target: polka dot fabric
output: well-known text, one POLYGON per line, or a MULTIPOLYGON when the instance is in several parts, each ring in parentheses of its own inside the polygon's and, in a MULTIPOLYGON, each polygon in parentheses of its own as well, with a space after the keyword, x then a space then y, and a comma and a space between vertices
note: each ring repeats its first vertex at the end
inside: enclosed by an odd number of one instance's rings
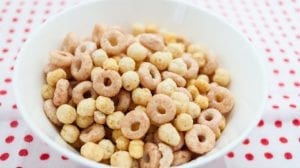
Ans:
MULTIPOLYGON (((259 167, 300 167, 300 154, 299 150, 300 146, 300 115, 299 111, 300 107, 300 32, 300 0, 264 0, 258 1, 236 0, 189 0, 193 5, 201 6, 215 13, 237 27, 264 55, 270 81, 269 86, 269 94, 264 116, 259 122, 257 126, 245 140, 234 149, 226 154, 222 162, 218 167, 248 168, 259 167)), ((79 0, 57 0, 53 1, 31 0, 18 0, 14 1, 4 0, 0 2, 0 102, 0 167, 32 167, 32 165, 39 167, 79 167, 81 166, 55 151, 45 144, 37 137, 33 133, 22 119, 15 103, 12 86, 12 78, 15 60, 22 45, 27 39, 29 34, 39 25, 43 23, 50 16, 80 2, 79 0)))

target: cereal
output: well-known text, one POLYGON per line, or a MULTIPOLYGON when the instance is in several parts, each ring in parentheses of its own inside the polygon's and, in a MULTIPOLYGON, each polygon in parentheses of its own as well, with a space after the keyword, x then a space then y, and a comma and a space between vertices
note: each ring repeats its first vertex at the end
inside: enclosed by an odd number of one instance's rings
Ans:
POLYGON ((114 153, 115 149, 115 147, 113 143, 108 139, 102 139, 98 144, 103 151, 103 159, 110 159, 111 155, 114 153))
POLYGON ((96 93, 93 88, 92 83, 93 82, 87 81, 83 81, 79 83, 73 88, 71 94, 72 92, 72 99, 75 104, 77 104, 81 101, 86 98, 96 98, 96 93))
POLYGON ((214 73, 218 66, 219 65, 217 60, 215 56, 213 55, 208 56, 206 58, 206 62, 204 66, 200 69, 200 72, 207 75, 212 75, 214 73))
POLYGON ((130 141, 128 149, 130 156, 135 159, 139 159, 143 156, 144 148, 144 142, 141 140, 134 140, 130 141))
POLYGON ((84 143, 89 142, 93 142, 95 143, 100 141, 105 135, 105 131, 103 125, 95 124, 91 125, 90 127, 86 128, 82 131, 81 132, 79 137, 81 141, 86 142, 84 143))
POLYGON ((187 97, 184 93, 178 92, 173 92, 171 95, 172 100, 173 100, 176 105, 176 114, 185 113, 187 112, 188 108, 189 99, 188 96, 187 97))
POLYGON ((50 51, 49 63, 54 65, 58 67, 69 67, 71 65, 73 57, 73 55, 67 52, 61 51, 52 51, 51 53, 50 51))
POLYGON ((112 137, 113 141, 117 141, 115 140, 117 139, 121 136, 123 136, 121 129, 114 129, 116 130, 112 130, 112 137))
POLYGON ((115 141, 116 142, 116 146, 118 150, 122 150, 127 151, 128 149, 129 143, 129 139, 123 136, 119 136, 115 141))
POLYGON ((187 66, 187 71, 185 75, 183 76, 188 79, 195 78, 196 78, 199 70, 199 66, 197 62, 195 62, 195 60, 189 55, 186 54, 182 56, 182 60, 184 61, 187 66))
POLYGON ((100 41, 105 30, 105 26, 104 26, 100 24, 95 24, 95 25, 92 32, 92 40, 97 44, 95 45, 100 46, 100 41))
POLYGON ((91 72, 91 81, 94 81, 97 77, 97 76, 101 75, 101 72, 105 71, 100 67, 94 67, 91 72))
POLYGON ((59 68, 60 69, 56 69, 47 73, 46 79, 47 83, 51 86, 55 86, 57 81, 61 79, 66 79, 67 75, 65 71, 63 69, 59 68))
POLYGON ((47 84, 44 84, 42 87, 41 91, 43 99, 46 99, 44 100, 48 99, 52 99, 54 94, 55 89, 51 86, 47 84))
POLYGON ((187 51, 187 52, 192 54, 195 53, 200 52, 204 52, 205 50, 205 48, 199 44, 192 44, 188 46, 187 51))
POLYGON ((176 84, 172 79, 168 78, 158 84, 156 89, 156 93, 159 94, 171 95, 171 94, 177 90, 177 88, 176 84))
POLYGON ((201 110, 200 106, 194 102, 189 102, 188 107, 187 114, 188 114, 194 119, 198 117, 199 117, 201 110))
POLYGON ((150 90, 147 88, 137 88, 133 90, 132 95, 132 99, 135 104, 146 106, 151 99, 152 98, 152 94, 150 90))
POLYGON ((119 66, 116 60, 112 58, 110 58, 106 59, 103 63, 103 65, 102 65, 104 70, 109 70, 118 71, 119 70, 119 66))
POLYGON ((132 30, 132 34, 135 36, 140 34, 145 33, 146 29, 144 25, 143 24, 135 23, 134 25, 133 23, 132 30))
POLYGON ((178 166, 188 162, 192 159, 192 153, 190 151, 186 150, 182 150, 174 152, 174 157, 173 161, 171 165, 174 166, 178 166))
POLYGON ((186 88, 182 87, 178 87, 177 90, 179 92, 184 93, 187 97, 188 95, 189 100, 192 101, 193 99, 192 95, 191 94, 186 88))
POLYGON ((95 77, 93 83, 93 87, 96 92, 97 93, 102 96, 111 97, 117 95, 120 90, 122 86, 122 82, 121 77, 118 72, 110 70, 106 70, 99 73, 98 76, 95 77))
POLYGON ((93 121, 93 116, 85 116, 77 115, 76 119, 76 123, 79 128, 86 128, 90 126, 92 123, 93 125, 94 119, 93 121))
POLYGON ((128 47, 127 51, 127 55, 136 61, 143 61, 147 56, 149 52, 147 48, 144 47, 144 46, 137 42, 136 42, 132 44, 128 47))
POLYGON ((165 143, 160 143, 158 145, 159 151, 160 151, 162 156, 159 162, 159 167, 162 168, 169 168, 171 166, 173 159, 174 155, 173 157, 173 152, 171 148, 167 145, 163 144, 165 143))
POLYGON ((164 80, 169 78, 173 80, 176 84, 178 87, 184 87, 186 84, 186 80, 181 76, 175 73, 167 71, 165 71, 162 73, 162 77, 164 80))
POLYGON ((196 97, 194 101, 200 108, 202 110, 208 108, 209 104, 209 99, 205 96, 200 95, 196 96, 196 97))
POLYGON ((192 58, 198 63, 199 67, 201 67, 202 68, 205 64, 206 62, 205 53, 201 52, 197 52, 192 54, 192 58))
POLYGON ((117 96, 116 98, 118 102, 116 105, 116 110, 119 111, 126 112, 129 107, 130 102, 131 100, 131 96, 130 92, 123 90, 121 90, 117 96))
POLYGON ((156 25, 154 24, 148 24, 150 25, 146 25, 145 31, 147 32, 145 33, 158 33, 158 29, 156 25))
POLYGON ((177 58, 182 56, 184 52, 184 48, 185 49, 183 44, 179 43, 169 43, 167 46, 167 51, 171 52, 173 57, 173 58, 177 58))
POLYGON ((77 113, 81 116, 93 116, 94 112, 96 109, 96 101, 92 98, 87 98, 89 99, 85 99, 79 102, 79 104, 77 106, 77 113))
POLYGON ((120 123, 125 116, 124 113, 123 113, 119 111, 112 113, 107 116, 106 119, 106 124, 109 128, 114 129, 119 129, 121 128, 121 124, 120 123))
POLYGON ((182 132, 178 132, 180 137, 180 141, 179 144, 174 146, 170 146, 174 152, 180 150, 182 147, 183 149, 184 144, 185 146, 184 133, 182 132))
POLYGON ((133 71, 128 71, 122 74, 122 85, 125 90, 130 91, 131 91, 138 87, 140 82, 139 76, 137 72, 133 71))
POLYGON ((61 126, 62 124, 58 119, 56 114, 57 110, 54 104, 53 103, 52 99, 49 99, 45 101, 43 105, 43 108, 44 112, 49 120, 54 124, 57 126, 61 126))
POLYGON ((156 125, 160 125, 168 122, 174 119, 176 112, 176 106, 172 99, 169 97, 163 94, 157 94, 155 95, 154 95, 147 105, 147 110, 146 112, 152 122, 156 125))
POLYGON ((78 128, 76 126, 72 125, 69 125, 67 124, 63 126, 61 130, 60 134, 65 141, 69 143, 74 143, 78 138, 80 133, 78 128))
POLYGON ((104 153, 100 146, 92 142, 88 142, 86 143, 81 147, 80 152, 81 155, 88 159, 93 160, 98 162, 102 160, 104 153))
POLYGON ((190 93, 191 94, 193 99, 195 99, 199 94, 200 96, 200 94, 196 86, 194 85, 189 85, 187 88, 187 89, 190 93))
POLYGON ((110 163, 113 168, 114 167, 131 168, 133 160, 130 156, 128 152, 126 151, 119 151, 115 152, 112 156, 111 154, 110 163))
POLYGON ((138 139, 144 136, 147 132, 150 126, 150 122, 148 117, 146 114, 146 113, 135 110, 133 111, 128 112, 123 120, 121 120, 121 130, 123 135, 129 139, 138 139))
POLYGON ((101 38, 100 40, 100 44, 103 50, 107 52, 107 54, 112 55, 117 55, 121 53, 125 50, 126 50, 127 45, 127 41, 126 37, 123 33, 116 29, 110 29, 108 30, 107 30, 103 33, 101 38))
POLYGON ((159 167, 159 162, 161 158, 161 154, 159 150, 157 145, 152 143, 146 143, 144 146, 144 151, 143 156, 140 160, 140 167, 143 168, 155 168, 159 167))
POLYGON ((104 62, 105 61, 109 58, 108 57, 106 53, 103 49, 97 49, 99 50, 95 50, 92 54, 91 56, 92 56, 93 63, 95 66, 102 67, 104 62))
POLYGON ((147 48, 153 51, 161 51, 163 50, 165 46, 163 40, 163 39, 160 35, 148 33, 144 33, 140 35, 139 39, 140 43, 146 47, 147 48))
POLYGON ((198 76, 197 79, 202 80, 203 80, 209 83, 209 77, 206 75, 202 74, 198 76))
POLYGON ((189 114, 185 113, 181 113, 178 115, 177 116, 174 121, 174 124, 178 131, 187 131, 191 129, 193 125, 193 119, 189 114))
POLYGON ((141 85, 151 90, 155 90, 156 86, 161 82, 161 76, 159 70, 153 64, 145 62, 143 62, 140 66, 138 70, 138 72, 140 79, 141 85))
POLYGON ((208 92, 210 88, 209 84, 206 80, 202 79, 195 79, 197 80, 193 80, 195 81, 193 82, 195 86, 196 86, 200 93, 206 93, 208 92))
POLYGON ((172 54, 170 52, 166 52, 158 51, 156 52, 150 56, 150 62, 154 65, 160 70, 165 70, 168 66, 170 62, 171 62, 173 58, 172 59, 172 54))
POLYGON ((94 111, 94 115, 93 118, 95 122, 95 123, 100 124, 100 125, 105 124, 106 120, 106 115, 103 113, 99 111, 94 111))
POLYGON ((81 81, 85 80, 89 78, 93 67, 93 62, 91 58, 88 54, 82 53, 83 54, 79 54, 73 58, 71 66, 71 73, 74 78, 79 81, 81 81))
POLYGON ((115 108, 114 105, 114 103, 110 98, 102 96, 99 96, 96 100, 96 109, 103 113, 107 115, 113 113, 115 108))
POLYGON ((218 68, 215 72, 215 73, 213 77, 213 82, 215 82, 221 86, 224 86, 225 87, 229 85, 230 81, 230 76, 228 71, 224 69, 220 68, 218 68))
POLYGON ((171 124, 169 123, 165 123, 167 124, 164 124, 160 126, 159 125, 158 131, 158 135, 159 139, 169 145, 174 146, 178 145, 180 142, 180 136, 178 132, 175 127, 171 124))
POLYGON ((57 108, 56 114, 57 118, 60 122, 65 124, 69 124, 73 123, 76 119, 76 112, 75 108, 67 104, 64 104, 62 105, 57 108))
POLYGON ((234 105, 234 100, 233 96, 230 91, 226 88, 219 86, 215 84, 212 84, 210 90, 207 95, 207 96, 209 100, 209 106, 218 110, 223 114, 225 114, 231 111, 234 105))
POLYGON ((61 79, 57 81, 56 86, 53 97, 53 101, 54 105, 59 106, 68 102, 69 98, 69 97, 68 93, 70 84, 68 80, 64 79, 61 79))
POLYGON ((184 76, 187 72, 187 66, 183 60, 182 58, 175 58, 177 59, 173 59, 170 63, 168 67, 168 71, 173 72, 181 76, 184 76))
POLYGON ((69 33, 65 36, 63 41, 62 43, 61 50, 67 52, 74 54, 75 53, 75 49, 76 49, 80 42, 80 41, 78 37, 75 33, 71 32, 69 33))
POLYGON ((80 43, 76 49, 75 50, 75 56, 84 55, 89 55, 94 51, 98 48, 97 47, 95 43, 90 41, 85 41, 81 43, 80 43))
POLYGON ((215 143, 215 135, 211 129, 208 126, 199 124, 195 124, 192 129, 187 132, 185 136, 185 141, 186 145, 190 151, 191 151, 198 154, 203 154, 209 151, 214 147, 215 143))
POLYGON ((119 71, 122 73, 124 73, 128 71, 134 71, 135 69, 136 64, 134 60, 132 58, 125 56, 126 57, 122 57, 119 62, 119 71))

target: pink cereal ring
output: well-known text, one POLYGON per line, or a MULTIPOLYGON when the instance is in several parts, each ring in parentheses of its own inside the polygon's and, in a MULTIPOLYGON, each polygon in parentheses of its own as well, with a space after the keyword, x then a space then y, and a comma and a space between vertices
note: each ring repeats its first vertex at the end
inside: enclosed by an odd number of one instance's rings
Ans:
POLYGON ((100 42, 100 44, 103 50, 105 50, 108 54, 113 55, 117 55, 123 52, 126 48, 128 44, 127 44, 128 42, 126 36, 120 31, 116 29, 112 29, 105 31, 102 36, 100 42))
POLYGON ((188 96, 190 101, 194 100, 193 99, 192 95, 191 94, 187 89, 183 87, 180 87, 176 90, 179 92, 181 92, 187 95, 188 96))
POLYGON ((93 62, 91 58, 88 54, 80 54, 76 56, 73 59, 71 66, 71 73, 74 78, 79 81, 81 81, 85 80, 89 78, 93 67, 93 62))
POLYGON ((206 125, 212 129, 216 135, 219 135, 220 133, 220 126, 221 128, 224 124, 224 122, 222 114, 217 110, 213 108, 209 108, 209 109, 204 110, 200 115, 197 122, 200 124, 202 124, 206 125))
POLYGON ((174 118, 176 114, 176 106, 172 99, 168 96, 163 94, 158 94, 154 95, 147 105, 147 109, 146 112, 152 122, 156 125, 160 125, 168 122, 174 119, 174 118))
POLYGON ((186 145, 190 151, 191 151, 198 154, 203 154, 209 151, 214 147, 215 143, 215 135, 214 133, 208 126, 199 124, 194 124, 191 130, 187 131, 185 137, 185 141, 186 145))
POLYGON ((70 85, 69 81, 65 79, 61 79, 57 81, 56 86, 54 93, 53 99, 53 103, 55 106, 59 106, 63 104, 66 104, 68 102, 69 98, 68 93, 70 85))
POLYGON ((133 111, 128 112, 124 118, 121 122, 121 130, 123 135, 129 139, 138 139, 143 137, 147 132, 150 127, 150 121, 147 115, 143 112, 137 110, 133 110, 133 111))
POLYGON ((225 114, 231 111, 234 105, 234 98, 230 91, 226 88, 218 85, 214 83, 214 84, 209 85, 211 86, 209 91, 207 95, 208 98, 210 103, 209 104, 210 107, 218 110, 223 114, 225 114))
POLYGON ((92 82, 88 81, 83 81, 79 83, 72 89, 72 97, 73 103, 77 104, 82 100, 86 98, 91 98, 89 97, 96 98, 97 96, 97 95, 93 88, 93 86, 92 82))
POLYGON ((139 36, 139 40, 141 44, 145 46, 147 48, 153 51, 161 51, 163 50, 165 46, 163 40, 163 39, 160 35, 149 33, 144 33, 139 36))
POLYGON ((161 154, 159 150, 157 145, 149 142, 144 145, 144 150, 143 157, 142 157, 139 162, 141 168, 158 168, 159 166, 159 162, 161 158, 161 154))
POLYGON ((199 65, 198 65, 197 61, 194 60, 190 55, 186 54, 182 56, 183 61, 184 61, 188 68, 187 73, 183 76, 188 79, 195 78, 197 77, 199 69, 199 65))
POLYGON ((117 100, 116 108, 118 112, 119 111, 126 112, 128 110, 131 99, 131 97, 130 92, 123 90, 121 90, 117 96, 116 98, 117 100))
POLYGON ((73 56, 72 54, 67 52, 61 51, 52 51, 51 53, 50 51, 50 56, 49 60, 50 64, 52 64, 58 67, 69 67, 71 65, 73 56))
POLYGON ((107 70, 99 73, 98 76, 95 77, 93 83, 93 87, 94 89, 99 95, 108 97, 112 97, 118 94, 122 86, 122 82, 121 77, 118 72, 111 70, 107 70))
POLYGON ((98 48, 97 47, 95 43, 90 41, 85 41, 81 43, 80 43, 78 47, 76 48, 75 52, 75 56, 77 56, 81 54, 85 54, 89 55, 94 51, 98 48))
POLYGON ((62 126, 62 123, 57 119, 56 112, 56 108, 54 104, 53 103, 52 99, 49 99, 45 101, 43 107, 43 109, 47 117, 51 122, 57 126, 62 126))
POLYGON ((172 79, 176 84, 176 85, 180 87, 184 87, 186 84, 186 80, 181 76, 175 73, 167 71, 164 71, 162 74, 162 76, 164 80, 168 78, 172 79))
POLYGON ((219 64, 218 63, 216 56, 211 53, 208 55, 206 55, 206 62, 204 66, 200 69, 200 72, 207 75, 212 75, 218 67, 219 64))
POLYGON ((143 86, 151 90, 155 90, 157 86, 161 81, 161 76, 159 71, 156 66, 155 66, 152 64, 147 62, 143 62, 140 66, 138 70, 138 72, 142 86, 143 86))

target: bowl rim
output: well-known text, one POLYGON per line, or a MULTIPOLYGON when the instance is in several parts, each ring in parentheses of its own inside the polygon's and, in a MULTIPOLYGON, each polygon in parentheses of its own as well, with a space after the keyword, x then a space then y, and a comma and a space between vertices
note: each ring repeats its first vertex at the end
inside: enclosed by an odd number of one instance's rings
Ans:
MULTIPOLYGON (((18 82, 21 82, 18 77, 21 73, 19 69, 20 65, 24 58, 23 54, 32 40, 38 35, 40 31, 46 27, 49 23, 53 22, 57 18, 64 14, 77 9, 81 7, 86 6, 103 1, 113 1, 111 0, 87 0, 89 1, 82 2, 66 8, 66 9, 51 16, 43 23, 31 33, 28 39, 22 47, 20 51, 16 60, 15 66, 15 70, 13 78, 13 88, 16 101, 19 111, 27 124, 32 129, 34 134, 36 135, 50 146, 60 153, 60 154, 65 155, 73 161, 77 162, 81 165, 92 167, 100 167, 105 165, 87 159, 79 155, 72 152, 68 149, 64 148, 61 148, 59 144, 50 139, 41 131, 33 125, 29 116, 24 110, 24 106, 19 97, 18 88, 18 82)), ((189 1, 173 0, 162 0, 166 2, 171 2, 183 5, 188 8, 193 8, 202 12, 214 18, 223 24, 227 25, 231 29, 253 50, 255 56, 259 66, 262 71, 263 95, 262 101, 259 107, 259 112, 253 121, 249 124, 248 128, 233 141, 216 153, 201 160, 190 162, 179 167, 197 167, 202 166, 225 155, 227 153, 243 141, 246 137, 257 124, 259 120, 263 116, 268 91, 267 86, 269 80, 266 72, 266 68, 267 64, 264 63, 263 54, 255 48, 253 44, 249 42, 245 36, 235 27, 230 23, 220 16, 204 8, 189 1)))

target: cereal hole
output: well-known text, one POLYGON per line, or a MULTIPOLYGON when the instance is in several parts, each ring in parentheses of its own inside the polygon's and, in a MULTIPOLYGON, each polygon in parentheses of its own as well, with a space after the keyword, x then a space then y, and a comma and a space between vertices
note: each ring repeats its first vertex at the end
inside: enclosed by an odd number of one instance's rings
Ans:
POLYGON ((160 106, 159 105, 157 109, 158 113, 163 114, 167 113, 166 112, 165 108, 164 108, 160 106))
POLYGON ((88 91, 84 93, 83 96, 84 98, 88 98, 92 97, 92 95, 90 91, 88 91))
POLYGON ((222 102, 224 98, 222 95, 216 95, 215 98, 217 102, 222 102))
POLYGON ((212 115, 206 115, 205 118, 206 121, 211 121, 213 119, 212 115))
POLYGON ((153 69, 149 69, 151 70, 149 71, 152 78, 155 78, 155 73, 153 69))
POLYGON ((131 129, 132 131, 136 131, 139 130, 140 124, 139 122, 136 122, 131 125, 131 129))
POLYGON ((113 83, 112 82, 110 78, 105 78, 104 80, 104 84, 105 86, 109 86, 113 83))
POLYGON ((111 45, 112 46, 116 46, 118 44, 117 39, 116 37, 112 36, 110 37, 108 38, 110 39, 108 39, 111 45))
POLYGON ((151 162, 150 161, 150 158, 148 153, 143 155, 143 160, 147 163, 151 162))
POLYGON ((81 53, 82 52, 85 52, 87 49, 85 45, 82 45, 80 48, 81 53))
POLYGON ((204 142, 206 140, 205 136, 201 135, 199 135, 198 138, 199 142, 204 142))

